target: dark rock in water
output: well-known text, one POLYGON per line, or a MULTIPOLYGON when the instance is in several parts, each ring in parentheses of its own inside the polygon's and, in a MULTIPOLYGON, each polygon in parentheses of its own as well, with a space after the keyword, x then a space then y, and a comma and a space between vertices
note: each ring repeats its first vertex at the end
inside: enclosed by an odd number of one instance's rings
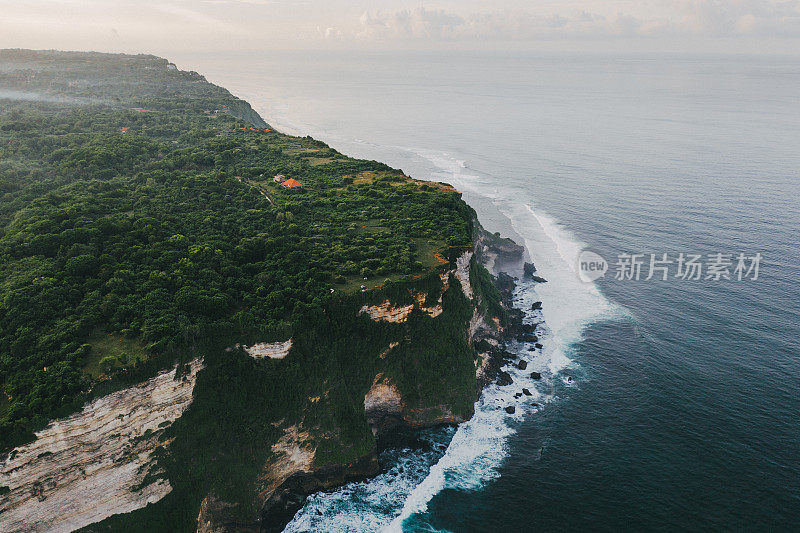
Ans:
POLYGON ((539 406, 539 404, 535 402, 532 402, 531 405, 535 407, 539 406))
POLYGON ((515 399, 519 398, 524 394, 520 393, 516 393, 514 396, 515 399))
POLYGON ((524 360, 520 360, 517 364, 517 368, 521 370, 525 370, 527 367, 528 362, 524 360))
POLYGON ((500 272, 497 276, 495 284, 499 291, 504 292, 512 292, 515 287, 514 279, 508 274, 504 272, 500 272))
POLYGON ((320 509, 316 509, 316 511, 317 515, 321 515, 323 514, 321 510, 320 509))
POLYGON ((533 274, 532 279, 534 282, 543 283, 548 281, 544 278, 539 276, 534 275, 533 274))
POLYGON ((540 343, 536 343, 535 346, 535 348, 539 349, 543 348, 543 345, 540 343))
POLYGON ((510 414, 514 414, 515 412, 515 407, 513 406, 507 406, 505 409, 506 412, 510 414))
POLYGON ((534 302, 531 307, 531 310, 538 310, 542 309, 542 302, 540 301, 536 301, 538 302, 534 302))
POLYGON ((536 347, 534 346, 532 346, 527 349, 531 352, 535 352, 536 351, 536 347))
POLYGON ((502 354, 502 358, 506 360, 512 360, 516 358, 516 355, 507 351, 503 351, 502 354))
POLYGON ((537 380, 541 379, 541 374, 538 372, 534 372, 536 371, 532 372, 531 371, 530 377, 535 380, 537 380))
POLYGON ((536 268, 534 264, 528 262, 524 262, 523 268, 524 276, 528 277, 532 277, 536 271, 536 268))
POLYGON ((508 373, 504 371, 500 371, 498 374, 497 383, 500 386, 505 386, 509 385, 513 383, 513 381, 511 377, 508 373))
POLYGON ((537 328, 537 324, 520 324, 518 327, 517 340, 520 342, 536 342, 539 340, 537 335, 535 333, 537 328))
POLYGON ((522 391, 524 395, 528 396, 532 396, 532 394, 529 389, 525 388, 523 388, 522 391))

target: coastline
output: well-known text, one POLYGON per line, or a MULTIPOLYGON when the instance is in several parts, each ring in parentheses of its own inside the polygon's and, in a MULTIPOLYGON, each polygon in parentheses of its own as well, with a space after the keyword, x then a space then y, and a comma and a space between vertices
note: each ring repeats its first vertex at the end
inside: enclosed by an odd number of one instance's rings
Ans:
MULTIPOLYGON (((309 494, 379 473, 378 454, 422 428, 456 427, 452 442, 419 487, 413 487, 407 503, 417 501, 415 493, 441 484, 441 472, 454 453, 474 444, 463 437, 468 428, 502 427, 478 448, 493 454, 501 453, 510 428, 506 421, 521 420, 529 396, 538 396, 533 385, 514 392, 528 364, 518 349, 506 350, 512 344, 530 343, 528 357, 541 348, 536 335, 541 322, 530 322, 514 304, 522 290, 511 276, 499 274, 500 264, 522 271, 525 248, 482 229, 475 213, 454 187, 440 182, 417 180, 380 162, 350 158, 309 137, 290 137, 273 130, 243 127, 242 121, 266 125, 249 104, 217 86, 208 87, 199 73, 175 71, 175 86, 214 91, 231 103, 227 112, 203 111, 198 104, 183 114, 122 109, 109 111, 110 118, 127 124, 133 112, 140 121, 201 119, 210 150, 253 142, 251 165, 240 178, 225 157, 213 158, 214 164, 228 171, 207 178, 230 189, 250 213, 274 218, 274 233, 302 228, 285 222, 301 217, 311 201, 337 196, 340 215, 352 218, 348 245, 375 250, 375 240, 404 239, 396 248, 409 263, 387 265, 376 273, 393 275, 382 284, 371 281, 370 287, 314 287, 323 296, 310 307, 294 306, 294 329, 288 334, 225 328, 230 341, 221 339, 196 353, 204 366, 184 415, 158 426, 158 439, 148 444, 147 477, 129 489, 135 492, 146 482, 166 478, 171 489, 119 513, 91 514, 92 528, 135 528, 140 519, 154 523, 178 509, 201 530, 281 530, 309 494), (289 160, 298 166, 308 191, 266 204, 257 189, 245 189, 243 182, 279 171, 289 160), (229 411, 217 409, 228 382, 240 378, 245 371, 252 389, 227 399, 229 411), (262 357, 231 347, 261 344, 285 346, 279 357, 262 357), (220 459, 222 482, 194 469, 195 461, 205 453, 206 467, 220 459), (401 213, 374 198, 414 205, 401 213), (238 485, 228 478, 227 465, 239 463, 238 485), (246 434, 230 433, 231 422, 246 432, 261 432, 251 443, 246 434), (215 438, 197 441, 198 426, 215 438), (227 439, 229 448, 243 447, 233 454, 219 444, 227 439), (288 401, 282 405, 274 401, 276 390, 288 401), (338 377, 332 387, 330 369, 338 377), (499 273, 494 278, 485 266, 499 273)), ((151 56, 138 57, 95 55, 101 72, 87 75, 103 77, 106 62, 139 61, 152 71, 152 63, 169 72, 167 61, 151 56)), ((58 506, 58 494, 71 487, 69 481, 55 480, 39 496, 58 506)), ((242 265, 261 272, 271 264, 239 247, 234 258, 250 259, 242 265)), ((17 497, 38 481, 35 476, 25 476, 8 489, 17 497)), ((84 483, 98 483, 117 474, 118 462, 109 461, 109 469, 84 483)), ((129 127, 113 125, 109 139, 130 141, 129 127)), ((152 435, 152 428, 131 427, 131 439, 152 435)), ((368 261, 355 281, 375 276, 368 266, 384 265, 368 261)), ((129 383, 125 393, 137 393, 144 383, 129 383)), ((169 242, 180 247, 190 240, 184 234, 169 242)), ((13 472, 15 452, 3 464, 13 472)), ((75 514, 89 516, 88 501, 75 514)), ((180 311, 194 313, 192 305, 182 305, 180 311)), ((168 98, 162 104, 168 109, 177 103, 168 98)), ((335 280, 310 277, 320 284, 335 280)), ((254 230, 264 230, 263 219, 254 230)), ((534 370, 530 379, 541 379, 534 370)), ((133 91, 122 81, 121 89, 133 91)))
MULTIPOLYGON (((472 419, 481 400, 484 389, 492 385, 509 386, 514 380, 501 368, 510 362, 518 361, 520 357, 505 350, 507 343, 524 338, 531 339, 533 328, 523 325, 524 312, 514 306, 515 278, 503 273, 492 278, 500 295, 503 308, 507 314, 504 327, 487 324, 483 317, 476 312, 469 324, 469 342, 479 353, 480 361, 476 369, 476 401, 469 416, 453 415, 444 404, 432 412, 407 410, 402 398, 395 389, 374 387, 365 398, 365 413, 379 445, 367 455, 347 464, 327 465, 312 471, 298 470, 277 486, 267 498, 261 510, 261 530, 271 533, 283 531, 304 505, 308 497, 318 492, 331 490, 351 482, 368 481, 381 473, 378 457, 384 451, 399 447, 413 448, 420 445, 416 432, 427 429, 446 427, 456 428, 472 419)), ((525 249, 506 238, 496 236, 484 230, 476 216, 473 220, 474 228, 474 248, 471 257, 483 266, 516 264, 522 268, 525 249)), ((198 523, 203 524, 210 508, 205 501, 198 523)), ((204 528, 197 531, 211 532, 213 528, 204 528)))
MULTIPOLYGON (((310 133, 349 153, 353 151, 361 157, 378 158, 401 168, 411 167, 410 173, 453 184, 464 196, 466 202, 478 211, 477 216, 490 222, 491 226, 525 246, 524 258, 535 264, 547 283, 537 283, 525 278, 521 261, 516 264, 495 264, 491 259, 484 263, 496 275, 504 271, 519 279, 511 290, 515 305, 526 312, 525 323, 538 329, 540 354, 527 352, 529 346, 516 338, 509 349, 527 360, 529 367, 542 378, 530 381, 530 372, 517 370, 514 358, 499 361, 498 368, 504 366, 534 397, 532 404, 511 414, 503 412, 503 417, 487 416, 476 422, 466 421, 472 442, 455 441, 455 446, 446 452, 453 457, 441 457, 441 465, 433 465, 432 475, 408 498, 400 517, 395 520, 394 527, 410 515, 424 511, 429 499, 446 487, 478 489, 496 476, 496 472, 507 454, 508 438, 523 421, 523 412, 538 411, 575 384, 582 371, 573 359, 573 346, 582 336, 584 329, 592 323, 627 316, 627 311, 606 299, 594 284, 581 281, 575 272, 578 252, 585 247, 569 230, 547 215, 531 208, 534 199, 524 200, 528 195, 516 188, 497 188, 497 178, 472 168, 454 155, 427 150, 417 150, 399 146, 381 146, 363 141, 346 142, 340 132, 334 137, 310 128, 310 133), (473 456, 470 447, 484 448, 473 456), (498 437, 492 440, 484 431, 498 437)), ((475 410, 495 411, 503 402, 524 400, 525 393, 516 390, 517 399, 490 389, 490 406, 476 401, 475 410)), ((315 509, 337 513, 336 507, 327 508, 323 501, 315 501, 315 509)), ((483 386, 493 388, 494 382, 485 379, 483 386)), ((306 516, 303 524, 313 523, 314 517, 306 516)), ((281 127, 286 121, 271 119, 281 127)), ((331 507, 337 496, 331 496, 331 507)), ((300 127, 291 125, 295 132, 300 127)))
MULTIPOLYGON (((505 327, 500 332, 484 324, 480 327, 471 328, 473 345, 480 351, 481 362, 476 371, 476 399, 471 417, 459 420, 445 417, 420 424, 404 419, 399 412, 372 413, 383 419, 390 418, 394 421, 381 429, 379 441, 397 449, 405 448, 407 454, 421 444, 417 439, 417 433, 420 429, 446 426, 454 428, 454 432, 430 466, 425 476, 414 485, 393 520, 377 527, 382 530, 399 531, 401 522, 409 516, 411 510, 422 510, 425 502, 416 501, 422 491, 428 499, 438 490, 430 486, 443 482, 443 469, 448 468, 446 454, 452 447, 472 447, 476 444, 459 436, 465 426, 470 426, 469 433, 486 424, 487 413, 498 426, 491 430, 488 442, 488 448, 501 453, 512 430, 506 421, 520 421, 525 414, 538 411, 547 400, 534 387, 543 381, 542 372, 535 371, 532 361, 542 349, 538 335, 546 335, 546 328, 541 318, 541 302, 530 303, 527 310, 520 308, 524 299, 521 294, 530 293, 534 280, 522 271, 535 271, 535 266, 525 261, 525 249, 509 239, 497 236, 484 230, 476 220, 475 257, 481 264, 504 268, 493 274, 494 284, 500 294, 504 310, 508 313, 505 327), (520 278, 506 274, 505 269, 520 274, 520 278)), ((322 512, 319 498, 303 517, 304 506, 286 523, 274 523, 268 526, 267 531, 288 531, 304 531, 314 527, 322 512)), ((370 486, 370 481, 385 473, 381 470, 366 474, 354 471, 352 482, 341 489, 344 497, 354 490, 358 491, 370 486)), ((295 506, 317 491, 304 495, 293 493, 295 506)), ((476 449, 481 453, 487 452, 487 443, 479 443, 476 449)), ((325 491, 336 490, 335 484, 319 489, 325 491)), ((387 466, 396 471, 399 462, 387 466)), ((345 520, 341 525, 352 524, 345 520)))

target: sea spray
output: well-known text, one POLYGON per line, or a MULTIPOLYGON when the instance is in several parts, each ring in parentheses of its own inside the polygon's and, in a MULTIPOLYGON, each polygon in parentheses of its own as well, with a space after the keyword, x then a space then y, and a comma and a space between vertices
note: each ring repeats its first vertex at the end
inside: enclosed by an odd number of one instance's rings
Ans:
POLYGON ((416 435, 421 445, 415 448, 388 449, 380 453, 381 473, 369 480, 348 483, 336 489, 311 495, 303 507, 286 527, 284 531, 289 533, 313 531, 348 532, 377 531, 386 527, 401 510, 405 501, 415 486, 427 477, 430 468, 442 455, 456 430, 452 426, 422 430, 416 435))

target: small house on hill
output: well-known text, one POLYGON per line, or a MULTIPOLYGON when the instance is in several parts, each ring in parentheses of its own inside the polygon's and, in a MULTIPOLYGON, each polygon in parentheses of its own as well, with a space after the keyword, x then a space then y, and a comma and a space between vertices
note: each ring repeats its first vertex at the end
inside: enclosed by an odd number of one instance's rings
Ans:
POLYGON ((292 178, 289 178, 282 183, 282 186, 286 188, 295 190, 296 189, 302 189, 302 184, 296 180, 292 178))
POLYGON ((279 174, 275 176, 274 175, 273 181, 276 183, 283 183, 286 179, 285 175, 279 174))

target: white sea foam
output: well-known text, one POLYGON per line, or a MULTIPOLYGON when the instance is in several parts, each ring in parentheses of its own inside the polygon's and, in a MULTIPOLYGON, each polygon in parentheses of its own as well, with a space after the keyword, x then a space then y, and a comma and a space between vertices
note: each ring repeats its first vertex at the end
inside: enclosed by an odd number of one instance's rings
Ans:
POLYGON ((318 493, 310 496, 304 506, 287 526, 284 531, 288 533, 297 533, 310 531, 325 532, 348 532, 377 531, 387 526, 400 511, 406 499, 416 485, 427 476, 431 465, 441 456, 454 432, 454 428, 441 428, 424 432, 420 438, 429 444, 430 448, 418 449, 390 450, 381 454, 381 461, 384 471, 370 480, 350 483, 331 491, 318 493))

